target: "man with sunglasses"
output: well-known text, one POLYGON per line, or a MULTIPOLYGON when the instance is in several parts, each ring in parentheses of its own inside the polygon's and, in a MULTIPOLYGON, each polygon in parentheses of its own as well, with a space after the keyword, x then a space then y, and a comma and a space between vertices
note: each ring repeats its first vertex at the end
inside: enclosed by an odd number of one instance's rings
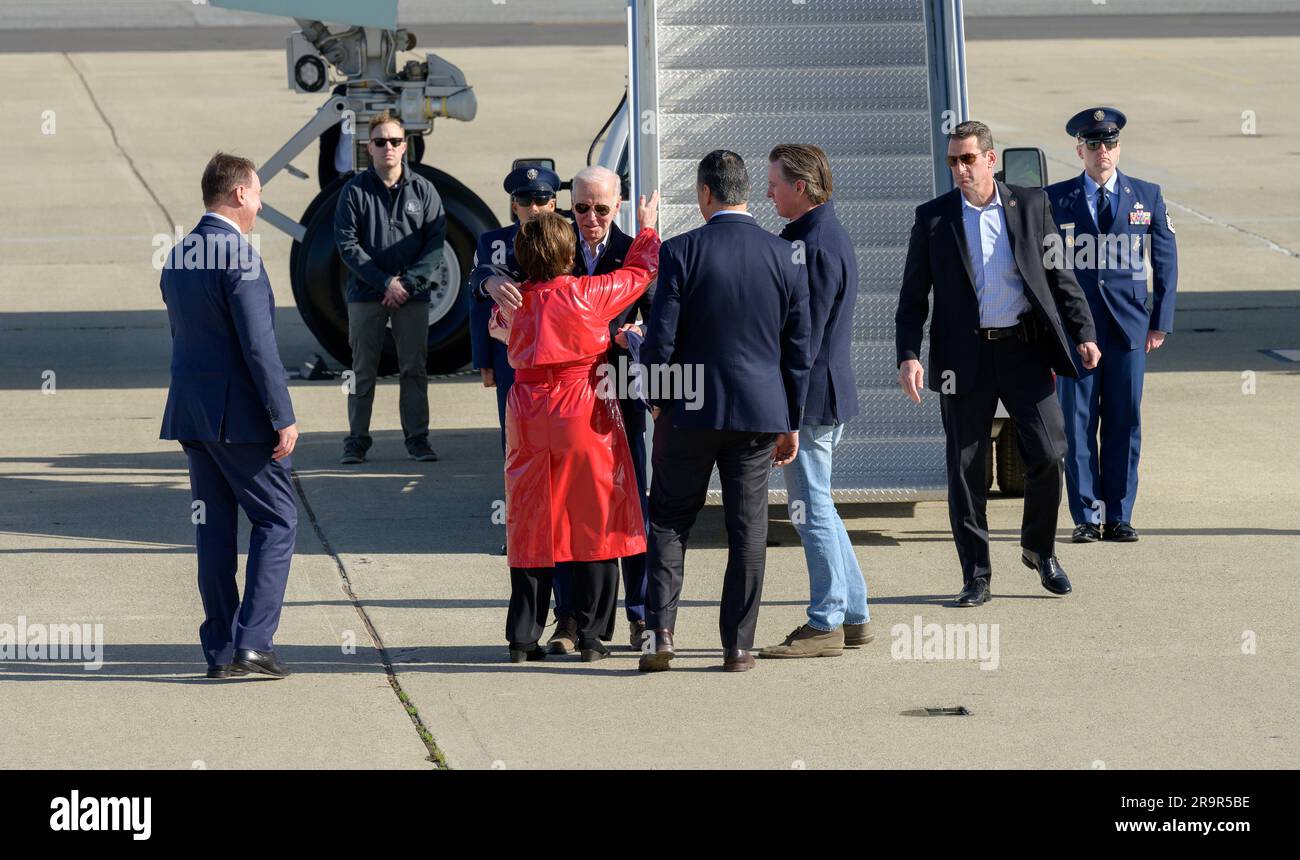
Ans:
POLYGON ((1122 174, 1117 167, 1121 152, 1119 133, 1126 123, 1125 114, 1111 107, 1095 107, 1079 112, 1066 123, 1066 132, 1076 140, 1076 153, 1085 164, 1082 175, 1046 187, 1057 217, 1065 253, 1091 308, 1104 358, 1096 369, 1079 368, 1079 378, 1060 377, 1058 386, 1069 449, 1065 462, 1068 505, 1075 525, 1073 542, 1136 542, 1138 533, 1131 524, 1137 488, 1141 435, 1140 406, 1147 353, 1160 347, 1173 326, 1177 269, 1175 233, 1159 186, 1122 174))
POLYGON ((348 396, 349 429, 341 464, 363 463, 372 441, 369 431, 377 372, 386 330, 390 324, 398 353, 401 423, 409 458, 423 462, 438 460, 428 441, 429 419, 427 384, 428 305, 430 288, 443 260, 446 218, 441 199, 432 183, 405 166, 406 135, 398 117, 385 111, 370 121, 368 150, 371 166, 352 178, 340 193, 335 215, 335 237, 341 259, 348 268, 347 297, 353 384, 348 396))
POLYGON ((925 376, 919 357, 933 290, 929 359, 930 388, 938 393, 945 436, 950 520, 965 585, 953 602, 960 607, 980 606, 990 600, 991 560, 986 510, 987 452, 997 403, 1001 400, 1016 423, 1018 447, 1026 465, 1024 511, 1020 538, 1022 563, 1038 573, 1042 586, 1052 594, 1067 595, 1073 588, 1055 555, 1054 544, 1061 489, 1061 459, 1067 451, 1063 422, 1052 374, 1077 376, 1073 355, 1079 353, 1084 368, 1095 367, 1100 356, 1089 306, 1069 269, 1048 266, 1043 255, 1048 237, 1056 234, 1052 209, 1043 190, 999 183, 994 176, 997 157, 989 128, 981 122, 965 121, 948 134, 947 160, 956 188, 916 208, 895 320, 900 386, 919 404, 925 376))

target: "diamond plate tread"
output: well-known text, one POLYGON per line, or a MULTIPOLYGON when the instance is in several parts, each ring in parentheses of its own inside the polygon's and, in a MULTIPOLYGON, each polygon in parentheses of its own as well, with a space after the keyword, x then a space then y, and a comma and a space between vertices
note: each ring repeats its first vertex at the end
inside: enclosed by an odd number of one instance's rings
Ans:
MULTIPOLYGON (((857 203, 836 201, 836 213, 845 229, 858 241, 868 238, 874 244, 906 247, 914 217, 915 205, 921 201, 890 203, 857 203)), ((700 227, 703 222, 696 203, 692 202, 688 204, 667 202, 660 207, 661 234, 667 238, 700 227)), ((758 222, 771 232, 779 232, 783 223, 764 199, 755 200, 751 194, 751 204, 758 222)), ((666 189, 660 188, 661 198, 666 189)))
POLYGON ((733 113, 778 114, 789 112, 828 111, 928 110, 928 82, 926 68, 912 67, 812 69, 764 69, 660 70, 658 77, 659 113, 733 113))
POLYGON ((803 3, 796 0, 659 0, 656 4, 656 26, 719 24, 742 24, 772 26, 812 24, 835 24, 895 21, 924 22, 924 13, 920 0, 874 0, 868 3, 863 0, 809 0, 803 3))
MULTIPOLYGON (((832 165, 833 195, 837 209, 844 204, 905 200, 912 205, 928 196, 933 186, 929 154, 922 156, 883 156, 872 158, 836 159, 832 165)), ((696 175, 701 154, 689 159, 660 159, 660 200, 665 204, 694 204, 696 175)), ((746 160, 755 190, 766 186, 767 150, 763 143, 758 146, 759 156, 750 155, 754 150, 739 138, 732 138, 720 145, 737 152, 746 160)))
POLYGON ((842 24, 833 28, 817 25, 790 26, 776 30, 766 25, 664 26, 659 27, 657 62, 660 69, 784 68, 895 66, 924 66, 926 62, 926 34, 924 22, 842 24))
POLYGON ((774 143, 796 141, 820 146, 832 161, 833 170, 841 158, 924 154, 928 159, 931 146, 929 113, 925 110, 873 113, 786 113, 770 116, 743 115, 730 113, 692 114, 660 113, 660 157, 664 159, 700 159, 708 150, 701 150, 701 141, 757 141, 764 158, 774 143))

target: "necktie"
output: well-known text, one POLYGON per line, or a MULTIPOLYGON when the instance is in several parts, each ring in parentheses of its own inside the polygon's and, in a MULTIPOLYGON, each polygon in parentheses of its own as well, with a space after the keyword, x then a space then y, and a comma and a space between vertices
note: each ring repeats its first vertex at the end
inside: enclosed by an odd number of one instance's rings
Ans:
POLYGON ((1099 186, 1097 194, 1097 222, 1100 233, 1105 234, 1109 232, 1113 224, 1113 215, 1107 193, 1104 186, 1099 186))

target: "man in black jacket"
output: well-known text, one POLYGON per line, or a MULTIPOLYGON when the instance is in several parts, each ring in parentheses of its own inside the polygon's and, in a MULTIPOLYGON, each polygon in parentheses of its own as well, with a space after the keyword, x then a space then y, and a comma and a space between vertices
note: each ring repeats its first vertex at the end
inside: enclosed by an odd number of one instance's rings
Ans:
POLYGON ((991 568, 986 510, 986 454, 999 398, 1016 423, 1020 452, 1026 465, 1024 512, 1021 534, 1022 562, 1038 572, 1043 587, 1058 596, 1070 593, 1071 584, 1055 555, 1054 543, 1061 488, 1061 461, 1066 451, 1064 422, 1051 371, 1073 378, 1077 373, 1071 356, 1077 351, 1085 368, 1095 367, 1100 356, 1092 316, 1080 287, 1068 268, 1045 265, 1046 239, 1057 231, 1047 195, 1042 190, 1007 185, 993 178, 997 158, 989 127, 973 120, 959 124, 949 136, 947 160, 957 188, 916 208, 896 317, 896 343, 900 386, 918 404, 925 376, 919 358, 932 287, 935 295, 930 334, 930 389, 939 392, 946 445, 950 518, 965 583, 955 605, 976 607, 990 600, 991 568))
POLYGON ((385 112, 375 118, 370 125, 370 167, 355 176, 340 192, 335 217, 335 237, 341 259, 348 268, 347 297, 353 378, 348 398, 349 431, 341 464, 362 463, 372 442, 369 431, 377 370, 386 329, 390 321, 398 355, 400 383, 399 403, 401 422, 409 457, 422 462, 438 459, 428 443, 427 352, 429 291, 443 258, 447 216, 433 184, 408 168, 403 161, 406 143, 401 121, 385 112))

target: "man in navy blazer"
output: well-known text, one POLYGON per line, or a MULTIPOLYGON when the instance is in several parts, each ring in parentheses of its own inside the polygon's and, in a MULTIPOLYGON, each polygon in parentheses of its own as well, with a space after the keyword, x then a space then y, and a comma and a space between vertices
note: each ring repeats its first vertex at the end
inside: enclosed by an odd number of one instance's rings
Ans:
POLYGON ((809 276, 812 364, 800 433, 800 449, 794 462, 784 468, 791 518, 804 546, 811 587, 806 622, 790 633, 782 643, 762 649, 762 657, 805 658, 841 655, 845 647, 858 647, 871 642, 866 583, 851 541, 833 501, 831 484, 833 452, 842 438, 845 422, 858 414, 856 386, 850 361, 854 310, 858 287, 858 269, 854 243, 836 216, 831 196, 833 184, 829 161, 823 149, 807 144, 780 144, 769 153, 768 194, 780 216, 789 220, 780 237, 794 244, 805 263, 809 276))
POLYGON ((707 224, 666 241, 661 248, 658 282, 642 352, 654 413, 647 567, 647 624, 650 630, 639 666, 642 672, 667 670, 674 655, 673 630, 683 582, 684 554, 691 527, 704 503, 714 464, 720 472, 729 550, 721 603, 720 625, 725 671, 746 671, 754 665, 752 650, 765 566, 769 475, 771 464, 784 465, 795 459, 811 360, 808 275, 791 243, 766 232, 747 211, 750 182, 742 158, 734 152, 719 149, 704 157, 697 170, 697 202, 707 224), (696 389, 684 383, 699 380, 696 389))
POLYGON ((188 459, 192 495, 191 518, 196 525, 199 589, 206 617, 198 632, 212 679, 224 679, 253 672, 279 678, 290 674, 275 656, 272 638, 278 625, 296 538, 297 515, 290 473, 298 432, 275 336, 273 294, 259 254, 246 238, 261 208, 259 179, 252 161, 218 152, 206 167, 201 181, 206 213, 165 261, 160 283, 172 333, 171 379, 160 438, 180 441, 188 459), (238 512, 241 507, 252 524, 243 600, 236 585, 238 512))

